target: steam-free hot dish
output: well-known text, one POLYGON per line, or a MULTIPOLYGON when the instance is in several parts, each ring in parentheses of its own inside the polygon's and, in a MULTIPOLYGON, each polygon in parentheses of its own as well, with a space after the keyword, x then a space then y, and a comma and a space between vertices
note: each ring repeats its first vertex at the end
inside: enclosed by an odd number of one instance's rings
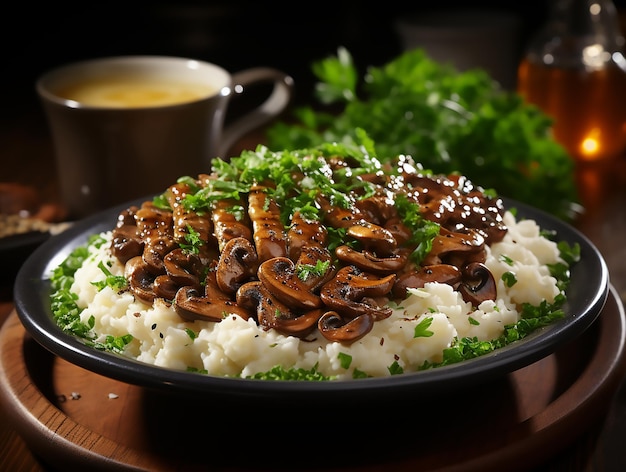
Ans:
POLYGON ((210 173, 180 178, 155 199, 124 209, 112 230, 92 236, 88 244, 77 248, 52 274, 52 306, 56 324, 98 349, 111 350, 149 364, 212 375, 266 379, 325 380, 389 376, 452 364, 493 351, 561 318, 570 266, 578 259, 577 247, 551 239, 533 220, 517 220, 514 209, 505 209, 501 199, 461 175, 436 175, 424 169, 408 155, 381 161, 370 148, 328 143, 313 149, 274 152, 262 146, 226 161, 215 159, 210 173))

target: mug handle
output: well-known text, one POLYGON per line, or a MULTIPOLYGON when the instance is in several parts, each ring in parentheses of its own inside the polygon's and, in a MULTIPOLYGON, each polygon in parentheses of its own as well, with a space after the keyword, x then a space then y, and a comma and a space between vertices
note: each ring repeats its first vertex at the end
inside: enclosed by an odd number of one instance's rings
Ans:
POLYGON ((242 95, 250 85, 262 83, 273 83, 274 87, 270 95, 259 105, 227 125, 223 130, 220 142, 218 156, 227 159, 227 154, 233 145, 247 133, 268 123, 282 113, 291 102, 294 96, 294 82, 292 77, 279 70, 268 67, 259 67, 240 71, 232 74, 232 93, 236 94, 233 98, 242 95))

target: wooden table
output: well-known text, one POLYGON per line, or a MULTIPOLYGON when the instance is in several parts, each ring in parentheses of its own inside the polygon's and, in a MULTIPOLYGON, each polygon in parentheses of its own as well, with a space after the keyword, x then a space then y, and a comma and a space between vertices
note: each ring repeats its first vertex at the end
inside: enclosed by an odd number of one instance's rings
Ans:
MULTIPOLYGON (((626 158, 617 161, 580 170, 579 177, 583 199, 587 212, 576 221, 576 226, 590 238, 604 256, 609 267, 613 292, 617 300, 626 298, 626 205, 626 158)), ((541 462, 535 470, 558 471, 572 470, 599 471, 611 471, 626 470, 626 451, 624 440, 626 436, 626 387, 621 386, 621 377, 619 383, 610 389, 610 397, 601 408, 586 409, 579 420, 584 427, 571 442, 552 452, 549 443, 542 447, 541 462)), ((15 113, 1 119, 0 143, 3 154, 0 181, 13 181, 36 186, 46 201, 54 201, 58 196, 53 156, 46 125, 37 107, 27 113, 15 113)), ((35 454, 24 439, 16 432, 8 414, 7 405, 0 405, 0 470, 34 472, 55 470, 54 464, 48 464, 35 454)), ((0 323, 4 322, 13 311, 11 282, 0 285, 0 323)), ((396 470, 410 470, 409 463, 396 465, 396 470)), ((326 442, 341 444, 341 438, 326 438, 326 442)), ((252 144, 260 136, 250 136, 250 143, 243 143, 242 148, 252 144)), ((524 469, 523 463, 511 467, 524 469)), ((271 438, 272 443, 278 438, 271 438)))

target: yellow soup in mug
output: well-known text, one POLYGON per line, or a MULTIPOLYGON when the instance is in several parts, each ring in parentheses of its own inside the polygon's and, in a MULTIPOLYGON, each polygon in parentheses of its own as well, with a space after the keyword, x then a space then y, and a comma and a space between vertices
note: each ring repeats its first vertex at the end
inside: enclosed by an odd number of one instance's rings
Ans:
POLYGON ((55 90, 56 94, 65 99, 74 101, 83 105, 113 108, 133 108, 165 106, 190 102, 213 95, 218 90, 209 84, 184 82, 173 79, 159 79, 158 77, 134 76, 116 76, 86 79, 68 84, 55 90))

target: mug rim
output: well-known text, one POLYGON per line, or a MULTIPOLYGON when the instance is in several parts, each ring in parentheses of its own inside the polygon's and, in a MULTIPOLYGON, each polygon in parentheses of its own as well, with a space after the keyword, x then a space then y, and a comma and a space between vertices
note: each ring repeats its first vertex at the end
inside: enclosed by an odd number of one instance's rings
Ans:
POLYGON ((41 98, 64 107, 80 109, 128 111, 136 110, 159 109, 184 106, 210 99, 219 95, 226 96, 231 95, 232 79, 232 74, 220 65, 200 59, 180 56, 154 55, 118 55, 79 60, 57 66, 45 72, 36 80, 35 87, 37 92, 41 98), (209 72, 220 80, 210 82, 215 86, 213 91, 205 96, 193 100, 175 103, 127 107, 119 106, 107 106, 86 104, 65 98, 55 93, 53 89, 55 84, 62 83, 68 78, 68 73, 87 73, 103 66, 109 67, 114 66, 121 67, 140 65, 151 67, 162 65, 185 66, 180 70, 185 70, 200 73, 204 70, 209 72))

